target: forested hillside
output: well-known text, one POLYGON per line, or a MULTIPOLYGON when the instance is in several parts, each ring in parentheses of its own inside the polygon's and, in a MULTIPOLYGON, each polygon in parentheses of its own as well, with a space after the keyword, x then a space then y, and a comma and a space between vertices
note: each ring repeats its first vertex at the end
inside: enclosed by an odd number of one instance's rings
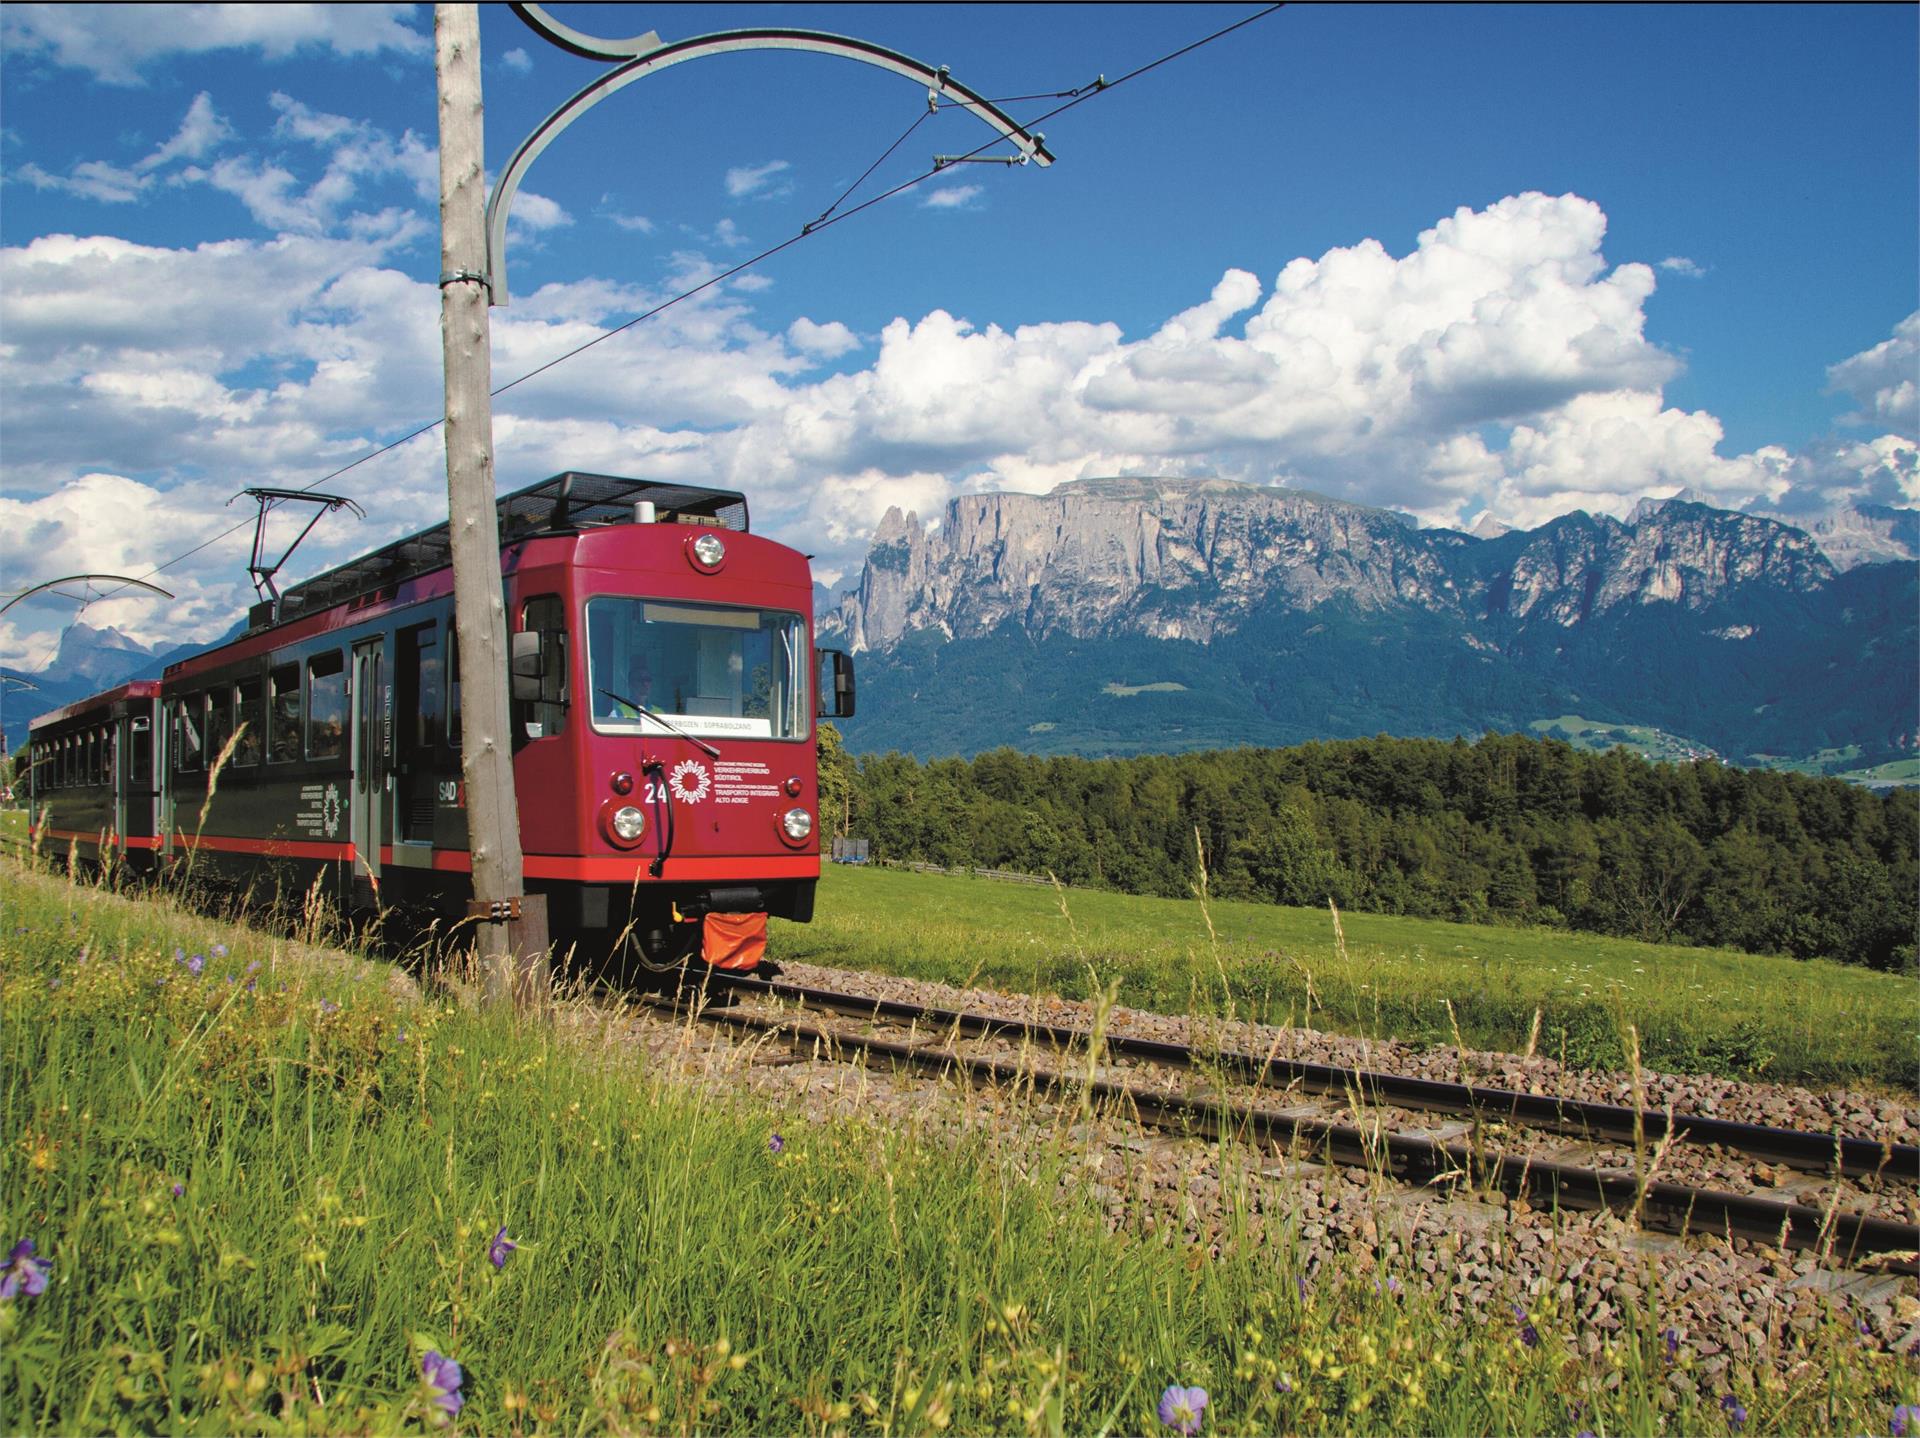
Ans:
POLYGON ((1920 797, 1911 790, 1877 793, 1832 780, 1706 764, 1654 765, 1620 751, 1583 754, 1558 741, 1494 735, 1476 742, 1385 738, 1121 759, 1039 758, 1008 749, 923 764, 897 753, 852 759, 829 731, 823 738, 823 806, 833 829, 871 840, 874 857, 1055 874, 1066 883, 1172 897, 1191 894, 1198 874, 1197 829, 1212 895, 1474 921, 1505 920, 1897 968, 1914 964, 1920 883, 1920 797))

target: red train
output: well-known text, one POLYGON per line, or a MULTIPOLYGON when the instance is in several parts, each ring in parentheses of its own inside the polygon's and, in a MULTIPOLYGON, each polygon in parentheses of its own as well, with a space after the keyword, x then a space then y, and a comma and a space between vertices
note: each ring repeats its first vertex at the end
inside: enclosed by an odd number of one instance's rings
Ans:
MULTIPOLYGON (((746 499, 734 492, 570 472, 497 501, 512 670, 513 758, 528 892, 546 894, 555 942, 659 968, 693 952, 707 913, 756 913, 810 920, 820 864, 815 719, 853 713, 854 676, 848 655, 812 646, 812 578, 806 556, 749 532, 746 499)), ((74 844, 83 860, 162 870, 193 856, 194 871, 233 880, 260 896, 298 897, 317 882, 344 913, 462 914, 472 888, 460 756, 460 682, 447 525, 441 524, 309 580, 252 609, 247 633, 168 668, 161 682, 132 682, 39 718, 31 727, 31 800, 54 848, 74 844)))

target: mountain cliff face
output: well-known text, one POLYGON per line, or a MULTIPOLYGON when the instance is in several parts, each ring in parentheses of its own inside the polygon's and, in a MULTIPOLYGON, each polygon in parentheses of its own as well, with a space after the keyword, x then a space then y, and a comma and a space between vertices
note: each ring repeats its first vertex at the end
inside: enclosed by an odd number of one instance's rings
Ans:
POLYGON ((933 629, 950 638, 983 635, 1012 620, 1034 637, 1122 632, 1205 643, 1235 626, 1276 591, 1304 610, 1342 594, 1363 608, 1378 609, 1397 601, 1445 605, 1455 598, 1446 568, 1401 517, 1301 491, 1259 489, 1225 481, 1105 479, 1070 483, 1047 495, 999 494, 956 498, 937 527, 929 532, 915 516, 889 510, 877 531, 858 591, 841 602, 837 627, 858 648, 887 648, 910 630, 933 629))
POLYGON ((1782 523, 1686 503, 1667 503, 1628 524, 1574 513, 1533 531, 1506 531, 1487 541, 1446 530, 1417 530, 1402 516, 1304 492, 1209 480, 1095 479, 1066 484, 1047 495, 999 494, 956 498, 932 530, 894 508, 881 521, 857 590, 842 598, 829 627, 856 649, 887 649, 911 631, 933 630, 947 638, 978 637, 1013 621, 1031 637, 1133 634, 1206 643, 1238 628, 1254 610, 1277 601, 1304 613, 1338 598, 1364 613, 1404 604, 1460 619, 1549 620, 1564 627, 1623 605, 1673 603, 1697 612, 1746 583, 1807 593, 1833 581, 1835 568, 1809 536, 1782 523))
MULTIPOLYGON (((1419 530, 1406 517, 1305 492, 1210 480, 1091 479, 1043 495, 999 494, 956 498, 931 527, 894 509, 882 520, 858 585, 821 622, 822 637, 868 654, 855 742, 941 753, 1007 744, 1093 753, 1218 743, 1280 743, 1346 734, 1477 732, 1570 714, 1667 726, 1736 755, 1846 749, 1893 758, 1911 749, 1916 691, 1912 564, 1835 564, 1813 535, 1772 518, 1724 511, 1683 498, 1644 506, 1627 522, 1575 513, 1533 530, 1419 530)), ((1897 533, 1903 510, 1870 530, 1897 533)))

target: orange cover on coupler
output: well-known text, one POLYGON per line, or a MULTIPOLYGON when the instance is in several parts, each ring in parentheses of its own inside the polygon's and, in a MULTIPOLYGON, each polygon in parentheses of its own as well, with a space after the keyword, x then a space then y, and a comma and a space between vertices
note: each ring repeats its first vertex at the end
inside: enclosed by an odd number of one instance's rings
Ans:
POLYGON ((710 913, 704 917, 702 956, 712 967, 728 970, 749 970, 758 966, 764 955, 766 940, 766 915, 762 913, 710 913))

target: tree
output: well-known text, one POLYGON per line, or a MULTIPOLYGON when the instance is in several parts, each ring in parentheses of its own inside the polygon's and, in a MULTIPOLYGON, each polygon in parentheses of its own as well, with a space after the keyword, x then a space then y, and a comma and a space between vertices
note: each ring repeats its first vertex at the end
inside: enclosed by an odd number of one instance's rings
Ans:
POLYGON ((820 723, 817 732, 817 752, 820 822, 824 834, 846 836, 850 833, 853 798, 856 788, 856 775, 853 760, 846 752, 838 729, 830 723, 820 723))

